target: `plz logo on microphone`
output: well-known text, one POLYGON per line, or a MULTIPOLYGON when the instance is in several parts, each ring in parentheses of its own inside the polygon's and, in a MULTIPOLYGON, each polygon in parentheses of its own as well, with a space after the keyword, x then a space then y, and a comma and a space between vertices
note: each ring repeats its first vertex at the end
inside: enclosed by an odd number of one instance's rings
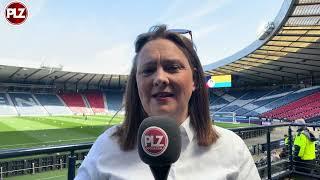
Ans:
POLYGON ((143 149, 148 155, 153 156, 159 156, 164 153, 167 148, 169 143, 168 141, 168 137, 166 133, 163 129, 160 128, 155 126, 152 126, 144 130, 143 135, 142 133, 141 144, 143 149))

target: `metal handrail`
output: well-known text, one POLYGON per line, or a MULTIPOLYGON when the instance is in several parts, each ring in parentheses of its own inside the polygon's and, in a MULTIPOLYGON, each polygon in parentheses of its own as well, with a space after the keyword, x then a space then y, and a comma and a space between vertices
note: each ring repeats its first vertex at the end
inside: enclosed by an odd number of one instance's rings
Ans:
MULTIPOLYGON (((74 154, 75 151, 80 150, 90 149, 93 144, 91 141, 87 143, 74 144, 66 145, 54 146, 37 148, 23 149, 19 149, 0 151, 0 159, 4 159, 16 157, 30 156, 35 155, 55 153, 62 152, 70 152, 68 159, 69 160, 68 167, 68 180, 74 179, 75 175, 75 164, 76 158, 74 154)), ((289 144, 289 153, 290 169, 289 167, 290 172, 297 172, 293 170, 292 145, 293 147, 292 140, 292 133, 291 126, 301 126, 316 127, 320 127, 320 124, 303 124, 287 123, 282 124, 272 125, 253 127, 235 128, 231 128, 230 130, 236 132, 255 130, 263 129, 267 129, 267 135, 266 133, 267 143, 267 163, 268 179, 272 179, 271 168, 271 157, 270 153, 271 149, 270 144, 270 128, 289 126, 288 133, 290 139, 289 144)), ((318 175, 313 177, 319 177, 318 175)), ((309 174, 304 174, 307 175, 309 174)))
POLYGON ((69 163, 68 164, 68 180, 73 180, 75 176, 75 166, 76 158, 74 154, 74 151, 79 150, 90 149, 93 143, 91 142, 89 143, 83 143, 77 144, 63 145, 51 147, 32 148, 30 149, 18 149, 2 151, 0 153, 0 159, 16 157, 28 156, 33 155, 46 154, 62 152, 70 152, 70 154, 68 158, 69 163))
POLYGON ((69 151, 69 152, 73 151, 78 150, 90 149, 93 143, 94 142, 90 142, 88 143, 73 144, 67 145, 51 146, 47 147, 22 149, 16 149, 10 150, 0 151, 0 159, 1 159, 26 156, 44 154, 48 154, 52 153, 65 152, 69 151))

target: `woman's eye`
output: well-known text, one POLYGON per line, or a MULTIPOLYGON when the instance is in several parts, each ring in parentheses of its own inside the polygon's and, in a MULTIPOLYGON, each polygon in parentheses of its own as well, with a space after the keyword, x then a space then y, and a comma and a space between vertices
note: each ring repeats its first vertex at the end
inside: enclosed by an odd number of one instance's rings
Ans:
POLYGON ((154 71, 154 69, 152 68, 147 68, 143 70, 142 73, 145 77, 146 76, 151 75, 154 71))
POLYGON ((166 67, 166 70, 169 72, 177 72, 180 68, 181 70, 181 66, 180 66, 176 64, 174 65, 170 65, 166 67))

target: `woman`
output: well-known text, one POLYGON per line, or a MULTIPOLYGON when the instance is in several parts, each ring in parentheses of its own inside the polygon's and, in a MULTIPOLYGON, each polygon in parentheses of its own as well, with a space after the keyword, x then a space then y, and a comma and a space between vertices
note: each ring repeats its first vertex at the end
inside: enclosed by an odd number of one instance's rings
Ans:
POLYGON ((149 32, 139 35, 135 43, 135 50, 136 54, 126 88, 125 106, 126 110, 123 124, 109 129, 97 139, 78 171, 77 179, 144 179, 149 180, 153 178, 148 166, 141 161, 138 154, 136 144, 138 128, 143 119, 149 116, 169 116, 176 120, 180 126, 182 142, 181 155, 177 162, 172 165, 167 179, 260 179, 259 175, 249 152, 244 142, 235 134, 228 130, 212 125, 209 115, 208 93, 205 86, 203 70, 192 41, 180 34, 167 30, 165 25, 153 27, 149 32))

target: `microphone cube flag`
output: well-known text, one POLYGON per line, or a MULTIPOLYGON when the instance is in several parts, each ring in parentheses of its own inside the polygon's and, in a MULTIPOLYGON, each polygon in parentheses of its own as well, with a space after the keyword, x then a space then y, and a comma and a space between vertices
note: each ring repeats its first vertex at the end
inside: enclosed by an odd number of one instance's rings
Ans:
POLYGON ((153 117, 149 117, 143 120, 139 128, 138 133, 138 152, 140 157, 143 162, 151 166, 162 166, 169 165, 177 161, 180 155, 181 149, 181 142, 180 131, 178 126, 176 120, 166 117, 155 116, 153 117))

